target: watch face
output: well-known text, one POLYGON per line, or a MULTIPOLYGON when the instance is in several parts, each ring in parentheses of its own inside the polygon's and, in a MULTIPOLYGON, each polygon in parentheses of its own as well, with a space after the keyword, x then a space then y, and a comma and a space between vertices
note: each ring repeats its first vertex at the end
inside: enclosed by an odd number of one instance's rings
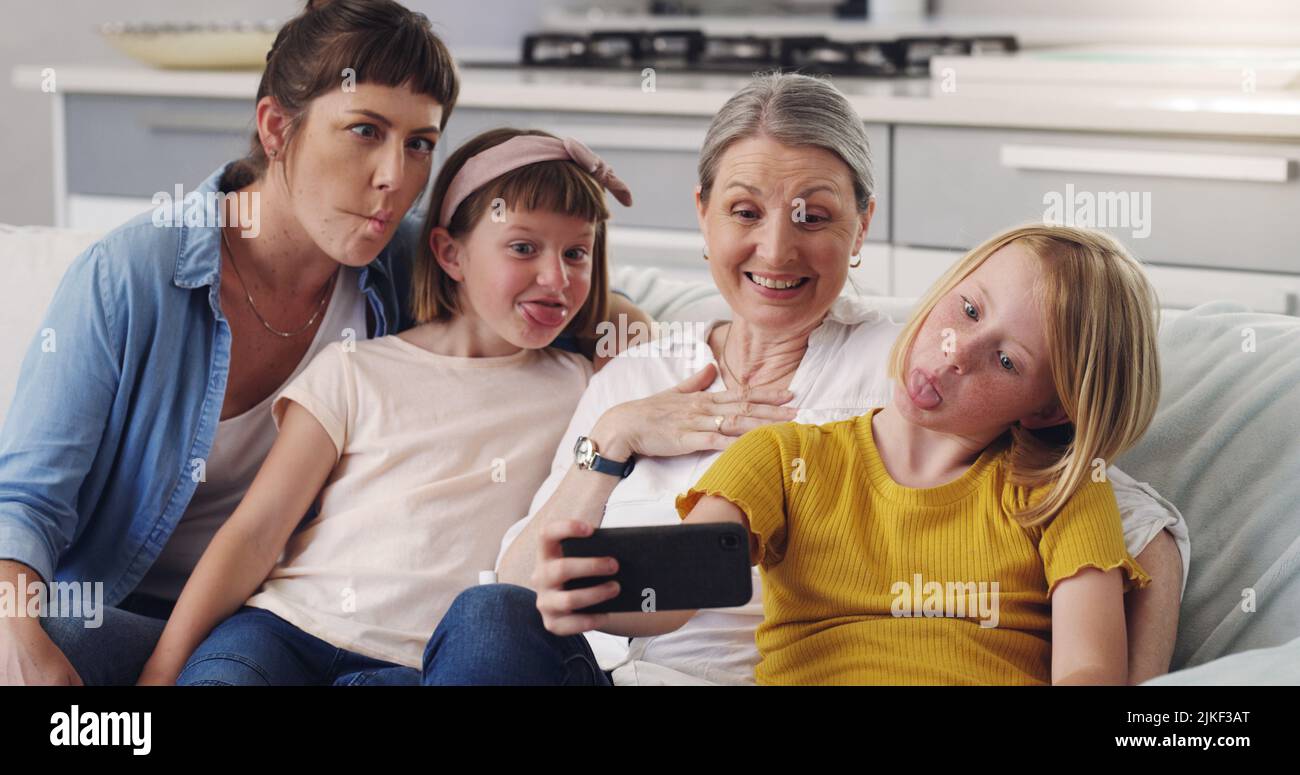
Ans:
POLYGON ((595 456, 594 445, 588 437, 580 436, 574 448, 575 459, 579 466, 584 468, 589 467, 595 456))

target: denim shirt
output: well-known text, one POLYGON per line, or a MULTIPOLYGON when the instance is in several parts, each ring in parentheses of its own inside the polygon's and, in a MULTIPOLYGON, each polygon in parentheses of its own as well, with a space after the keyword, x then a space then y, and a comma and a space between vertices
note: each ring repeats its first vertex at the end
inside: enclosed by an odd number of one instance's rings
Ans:
MULTIPOLYGON (((109 233, 78 257, 65 274, 23 362, 14 399, 0 435, 0 558, 24 562, 47 580, 104 582, 104 604, 116 605, 129 594, 157 558, 196 491, 199 466, 213 445, 224 400, 230 363, 231 331, 220 305, 220 231, 214 226, 155 226, 148 212, 109 233)), ((384 336, 409 328, 410 254, 419 230, 418 220, 409 213, 388 246, 360 272, 360 286, 368 307, 368 337, 384 336)), ((200 194, 216 191, 224 166, 195 190, 200 194)))

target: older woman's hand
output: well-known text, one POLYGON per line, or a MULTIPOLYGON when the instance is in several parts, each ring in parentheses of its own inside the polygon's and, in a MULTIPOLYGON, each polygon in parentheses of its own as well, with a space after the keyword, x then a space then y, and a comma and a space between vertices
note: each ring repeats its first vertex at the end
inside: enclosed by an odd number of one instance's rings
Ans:
POLYGON ((609 576, 617 572, 617 561, 611 557, 564 557, 560 542, 567 538, 590 536, 595 529, 588 524, 577 520, 559 520, 546 524, 538 541, 538 556, 530 583, 537 596, 537 607, 546 630, 563 637, 601 628, 607 618, 608 614, 579 614, 576 610, 616 597, 619 592, 619 584, 613 580, 591 587, 571 590, 565 589, 565 584, 572 579, 609 576))
POLYGON ((595 630, 631 637, 638 637, 665 634, 681 627, 695 614, 695 610, 641 611, 602 613, 581 613, 577 610, 617 597, 619 593, 619 583, 612 580, 587 588, 565 589, 565 584, 573 579, 609 576, 618 570, 617 559, 610 557, 564 557, 561 545, 563 539, 589 537, 595 529, 580 520, 558 520, 545 525, 539 540, 539 555, 531 581, 537 596, 536 606, 546 629, 555 635, 568 636, 595 630))
POLYGON ((794 408, 782 406, 795 397, 790 391, 771 387, 713 392, 706 391, 716 378, 717 366, 710 364, 675 387, 642 399, 619 404, 606 411, 590 434, 602 456, 622 461, 631 455, 659 457, 669 457, 706 450, 723 450, 745 432, 768 424, 793 420, 797 413, 794 408))

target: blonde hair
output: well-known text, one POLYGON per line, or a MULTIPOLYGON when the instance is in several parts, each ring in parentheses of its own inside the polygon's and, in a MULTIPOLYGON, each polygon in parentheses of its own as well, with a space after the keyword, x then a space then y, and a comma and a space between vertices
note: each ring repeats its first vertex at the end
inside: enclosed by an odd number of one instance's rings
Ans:
POLYGON ((1010 483, 1033 488, 1047 487, 1045 495, 1014 515, 1023 526, 1042 525, 1051 519, 1085 483, 1096 460, 1105 466, 1136 443, 1148 427, 1158 404, 1160 389, 1157 338, 1160 305, 1140 263, 1112 238, 1098 231, 1062 226, 1031 225, 1007 230, 979 245, 950 267, 919 301, 913 315, 893 345, 889 357, 889 376, 897 380, 904 374, 907 358, 925 320, 934 307, 993 253, 1015 241, 1039 258, 1043 270, 1038 286, 1056 396, 1070 421, 1066 426, 1035 431, 1014 424, 1010 429, 1010 483))
MULTIPOLYGON (((522 210, 543 210, 586 219, 596 224, 592 255, 592 267, 588 297, 561 334, 575 337, 584 353, 594 350, 596 324, 608 318, 607 220, 610 215, 602 186, 588 173, 571 161, 554 160, 533 163, 505 173, 476 190, 459 204, 446 227, 453 238, 469 233, 488 211, 493 200, 499 198, 522 210)), ((429 237, 440 213, 448 190, 457 173, 473 156, 515 137, 526 135, 555 137, 545 131, 508 128, 498 128, 485 131, 467 141, 449 156, 443 165, 433 187, 429 209, 421 233, 421 245, 415 257, 412 274, 411 305, 416 323, 451 319, 461 313, 458 296, 458 283, 441 268, 429 244, 429 237)))

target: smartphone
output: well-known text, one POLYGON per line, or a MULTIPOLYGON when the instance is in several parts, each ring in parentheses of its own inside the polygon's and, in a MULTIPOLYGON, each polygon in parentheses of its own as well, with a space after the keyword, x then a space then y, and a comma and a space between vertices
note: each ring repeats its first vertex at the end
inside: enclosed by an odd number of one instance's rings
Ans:
POLYGON ((596 529, 590 537, 563 539, 560 544, 565 557, 614 557, 619 565, 615 575, 572 579, 564 585, 567 590, 595 586, 614 580, 621 584, 618 596, 577 611, 583 613, 629 612, 733 607, 746 604, 752 596, 752 577, 749 556, 749 537, 745 527, 736 523, 705 523, 701 524, 596 529))

